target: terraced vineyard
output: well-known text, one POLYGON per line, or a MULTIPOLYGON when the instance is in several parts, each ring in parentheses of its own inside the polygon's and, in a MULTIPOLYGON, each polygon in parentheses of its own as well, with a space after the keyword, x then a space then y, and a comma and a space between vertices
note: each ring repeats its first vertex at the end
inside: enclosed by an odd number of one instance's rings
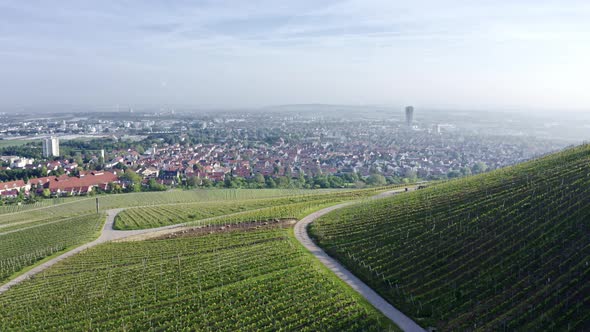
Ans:
POLYGON ((534 161, 482 175, 445 183, 412 193, 343 208, 321 218, 309 228, 319 244, 403 312, 413 317, 423 326, 436 326, 441 330, 519 330, 526 331, 557 330, 590 331, 590 145, 585 145, 534 161))
POLYGON ((0 297, 0 331, 73 330, 127 330, 142 331, 187 330, 229 331, 248 330, 355 331, 380 331, 394 329, 385 318, 326 270, 292 238, 290 228, 275 227, 270 229, 230 232, 193 237, 135 242, 108 243, 86 251, 9 290, 0 297))

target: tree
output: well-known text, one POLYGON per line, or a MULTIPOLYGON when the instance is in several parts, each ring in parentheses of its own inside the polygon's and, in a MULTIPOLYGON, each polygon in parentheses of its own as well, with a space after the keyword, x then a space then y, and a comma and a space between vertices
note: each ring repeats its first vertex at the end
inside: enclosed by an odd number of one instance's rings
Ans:
POLYGON ((416 171, 410 168, 406 168, 404 172, 404 177, 408 179, 410 183, 411 182, 415 182, 417 179, 417 175, 416 171))
POLYGON ((263 175, 259 173, 257 173, 254 178, 256 183, 263 184, 265 183, 265 179, 263 175))
POLYGON ((136 192, 141 191, 141 183, 142 179, 140 175, 139 175, 131 169, 127 169, 121 177, 121 178, 129 183, 129 191, 134 191, 136 192))
POLYGON ((473 165, 472 170, 473 173, 476 174, 484 173, 488 168, 487 164, 481 161, 477 162, 473 165))
POLYGON ((193 188, 197 186, 198 184, 197 177, 193 176, 187 178, 187 186, 193 188))
POLYGON ((462 167, 460 170, 460 171, 463 176, 467 176, 472 175, 472 170, 468 167, 462 167))
POLYGON ((49 198, 51 196, 51 192, 50 189, 47 188, 43 189, 42 194, 42 196, 45 198, 49 198))
POLYGON ((84 164, 83 159, 82 161, 81 155, 77 154, 75 159, 74 161, 78 166, 82 167, 84 164))
POLYGON ((211 187, 212 185, 212 183, 210 179, 206 178, 202 179, 202 184, 200 184, 204 187, 211 187))
POLYGON ((122 191, 122 189, 120 185, 118 184, 112 183, 108 185, 108 187, 107 192, 112 193, 121 193, 122 191))
POLYGON ((281 176, 277 178, 276 183, 278 188, 288 188, 290 183, 290 179, 289 178, 284 176, 281 176))
POLYGON ((447 177, 450 179, 455 178, 457 178, 461 176, 461 172, 457 170, 452 170, 447 173, 447 177))
MULTIPOLYGON (((148 186, 149 190, 154 191, 164 191, 166 190, 166 186, 157 182, 155 179, 150 179, 148 182, 148 186)), ((191 179, 195 179, 193 178, 188 178, 191 179)))
POLYGON ((384 176, 380 174, 372 174, 367 178, 366 183, 370 185, 378 186, 385 185, 387 182, 384 176))
POLYGON ((276 188, 276 183, 273 178, 269 176, 266 180, 266 184, 268 188, 276 188))

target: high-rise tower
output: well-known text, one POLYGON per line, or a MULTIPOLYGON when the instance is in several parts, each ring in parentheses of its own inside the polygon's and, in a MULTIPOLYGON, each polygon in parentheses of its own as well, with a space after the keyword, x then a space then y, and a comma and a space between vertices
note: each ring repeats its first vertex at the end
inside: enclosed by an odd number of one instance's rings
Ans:
POLYGON ((405 108, 405 113, 406 123, 408 127, 411 127, 413 122, 414 108, 413 106, 408 106, 406 107, 405 108))

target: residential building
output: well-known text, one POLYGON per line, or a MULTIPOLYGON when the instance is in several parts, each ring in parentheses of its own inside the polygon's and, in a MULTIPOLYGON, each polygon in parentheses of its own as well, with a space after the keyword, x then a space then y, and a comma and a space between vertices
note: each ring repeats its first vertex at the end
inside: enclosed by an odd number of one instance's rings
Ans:
POLYGON ((52 136, 43 140, 43 155, 45 158, 59 156, 59 138, 57 137, 52 136))

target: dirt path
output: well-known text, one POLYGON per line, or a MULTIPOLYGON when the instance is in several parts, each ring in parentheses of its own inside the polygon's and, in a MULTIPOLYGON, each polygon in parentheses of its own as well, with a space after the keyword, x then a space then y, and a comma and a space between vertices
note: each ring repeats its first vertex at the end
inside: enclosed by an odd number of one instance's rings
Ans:
MULTIPOLYGON (((354 201, 345 203, 329 207, 313 213, 302 219, 295 225, 295 236, 299 242, 311 252, 320 262, 334 273, 362 296, 377 309, 397 325, 404 331, 426 331, 412 320, 390 304, 383 298, 367 285, 339 263, 328 255, 317 245, 313 241, 309 236, 307 232, 308 226, 318 218, 332 211, 354 204, 354 201)), ((374 196, 372 199, 376 199, 394 195, 405 191, 405 189, 392 191, 374 196)))

